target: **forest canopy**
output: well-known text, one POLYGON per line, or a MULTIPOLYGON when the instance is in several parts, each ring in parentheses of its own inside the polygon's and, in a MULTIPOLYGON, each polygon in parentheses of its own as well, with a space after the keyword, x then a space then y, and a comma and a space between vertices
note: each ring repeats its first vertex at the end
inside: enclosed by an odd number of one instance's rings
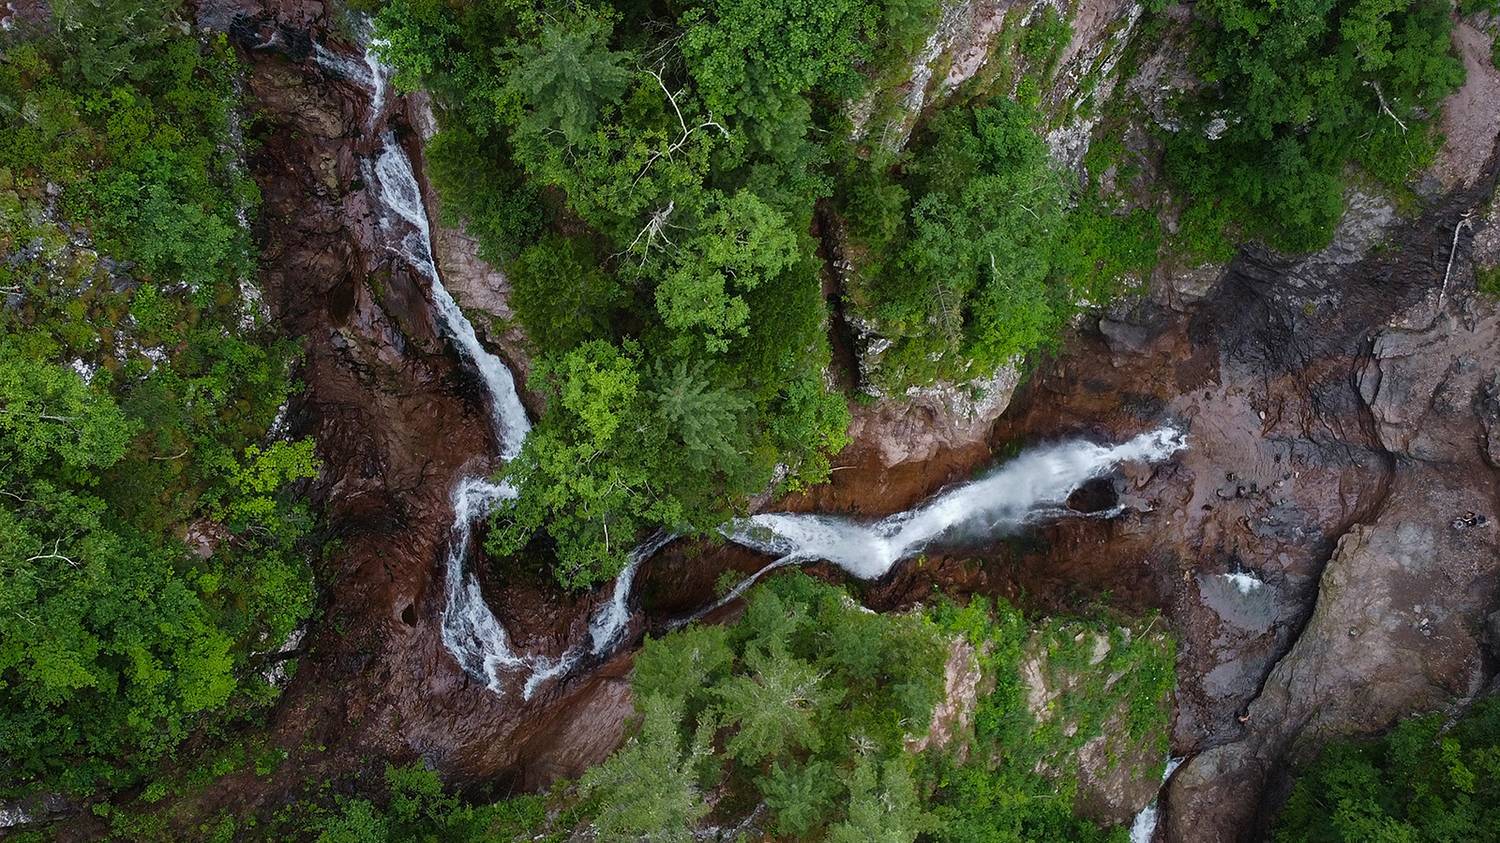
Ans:
POLYGON ((0 794, 28 793, 41 786, 77 791, 128 784, 177 746, 190 731, 264 704, 276 692, 259 673, 264 654, 277 648, 311 610, 312 587, 300 542, 311 524, 305 508, 288 494, 290 484, 317 472, 310 444, 267 435, 293 388, 288 371, 295 349, 264 324, 253 285, 255 259, 245 218, 255 210, 256 192, 229 142, 242 109, 234 84, 238 61, 222 37, 203 41, 182 33, 174 4, 57 2, 45 30, 7 33, 0 61, 0 254, 0 424, 0 747, 0 794))
POLYGON ((1388 189, 1399 189, 1413 172, 1430 163, 1441 141, 1430 119, 1441 99, 1463 82, 1463 67, 1450 46, 1450 5, 1436 0, 1313 0, 1286 4, 1209 0, 1194 8, 1202 24, 1195 56, 1207 90, 1188 112, 1192 126, 1169 137, 1165 163, 1170 182, 1199 208, 1195 215, 1231 225, 1239 239, 1257 238, 1288 252, 1310 251, 1327 244, 1344 210, 1345 165, 1355 164, 1388 189))
POLYGON ((397 0, 383 8, 376 25, 401 85, 425 85, 440 98, 442 130, 428 152, 447 204, 512 278, 517 316, 541 359, 531 385, 547 397, 547 411, 508 472, 522 496, 496 513, 487 547, 498 556, 516 553, 544 535, 564 585, 580 586, 614 575, 637 536, 648 528, 709 531, 776 480, 794 486, 825 479, 830 457, 848 443, 846 401, 824 385, 830 358, 816 246, 810 234, 814 203, 829 194, 827 127, 837 119, 837 105, 866 83, 860 71, 937 8, 925 0, 862 0, 687 3, 670 7, 669 37, 659 38, 654 8, 597 4, 448 4, 423 0, 397 0), (476 179, 473 161, 492 162, 476 179))
POLYGON ((1300 773, 1276 821, 1275 840, 1344 843, 1372 840, 1469 841, 1492 840, 1500 833, 1500 699, 1490 697, 1475 704, 1464 716, 1451 723, 1441 714, 1422 715, 1399 723, 1387 736, 1367 741, 1336 740, 1300 773))
POLYGON ((1070 213, 1068 187, 1051 168, 1033 108, 997 98, 942 114, 912 159, 868 161, 850 137, 846 106, 911 55, 939 10, 934 0, 790 0, 631 4, 452 4, 430 0, 392 0, 376 19, 382 57, 396 66, 399 85, 426 87, 438 97, 440 130, 427 152, 446 207, 512 279, 516 316, 541 360, 531 386, 547 399, 547 410, 508 473, 521 497, 495 513, 487 548, 500 558, 534 548, 556 558, 555 578, 574 588, 614 575, 636 538, 651 528, 705 533, 743 509, 747 497, 770 488, 795 488, 827 478, 831 457, 847 443, 848 397, 834 390, 820 227, 818 209, 839 205, 870 258, 865 289, 883 329, 897 339, 888 387, 984 376, 1056 337, 1082 291, 1108 296, 1121 275, 1142 272, 1155 252, 1155 232, 1138 217, 1070 213))
MULTIPOLYGON (((702 824, 727 827, 750 817, 748 828, 786 839, 841 843, 945 841, 956 843, 1101 843, 1126 839, 1126 828, 1102 828, 1075 812, 1077 752, 1087 742, 1103 740, 1159 748, 1163 763, 1174 650, 1170 640, 1114 625, 1107 619, 1041 619, 1034 628, 1012 606, 976 599, 964 606, 943 602, 927 611, 879 614, 865 610, 844 590, 795 571, 774 577, 749 592, 743 617, 728 625, 691 626, 645 643, 631 674, 635 713, 626 741, 612 756, 574 782, 557 783, 546 792, 490 802, 466 802, 443 792, 434 775, 420 768, 390 768, 385 775, 386 804, 363 798, 336 800, 334 806, 303 805, 296 813, 303 832, 327 843, 397 840, 565 840, 582 827, 607 840, 691 841, 702 824), (959 726, 947 743, 921 741, 945 692, 945 673, 955 653, 966 654, 982 675, 972 727, 959 726), (1063 690, 1042 716, 1028 707, 1024 670, 1036 671, 1063 690), (1104 662, 1088 665, 1100 640, 1108 642, 1104 662)), ((1160 765, 1141 774, 1159 776, 1160 765)))

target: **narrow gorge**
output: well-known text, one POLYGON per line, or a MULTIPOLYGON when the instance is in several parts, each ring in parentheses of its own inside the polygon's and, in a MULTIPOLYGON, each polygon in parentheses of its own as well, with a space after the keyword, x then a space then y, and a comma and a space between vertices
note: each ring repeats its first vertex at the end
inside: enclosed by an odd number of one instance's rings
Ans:
MULTIPOLYGON (((1392 188, 1369 160, 1342 162, 1328 241, 1297 250, 1286 231, 1214 217, 1237 245, 1192 243, 1195 202, 1167 192, 1209 170, 1170 145, 1238 131, 1227 107, 1203 128, 1178 112, 1198 92, 1193 6, 1124 3, 933 3, 899 49, 879 40, 895 2, 850 30, 871 41, 844 85, 775 105, 855 154, 793 152, 740 113, 688 101, 692 64, 745 4, 622 4, 593 22, 546 4, 349 4, 299 0, 204 0, 183 7, 182 25, 237 56, 245 127, 243 168, 256 187, 254 280, 273 334, 298 345, 274 435, 315 443, 316 465, 283 485, 317 517, 300 544, 316 590, 290 638, 257 643, 250 664, 276 691, 162 755, 162 781, 188 781, 196 755, 244 744, 277 760, 231 764, 187 785, 64 786, 32 773, 5 785, 0 838, 101 839, 642 839, 610 796, 688 782, 691 806, 650 802, 672 840, 859 839, 861 816, 895 840, 1092 839, 1139 842, 1286 840, 1302 777, 1334 748, 1434 712, 1448 729, 1500 691, 1500 38, 1500 8, 1438 5, 1459 74, 1432 108, 1392 106, 1378 81, 1361 82, 1406 144, 1435 126, 1424 163, 1392 188), (530 54, 484 40, 512 26, 559 50, 557 60, 613 94, 581 128, 564 84, 490 93, 477 66, 530 54), (396 796, 402 769, 434 775, 422 812, 493 810, 476 837, 386 817, 369 837, 339 836, 396 796), (648 441, 717 484, 697 499, 593 462, 648 441), (455 166, 463 178, 504 180, 544 222, 496 247, 512 212, 453 192, 455 166), (993 210, 992 227, 1039 225, 1085 244, 1030 274, 1040 234, 996 238, 961 227, 993 210), (975 823, 1024 779, 1033 809, 1013 839, 975 823), (677 191, 697 177, 713 185, 702 207, 628 202, 657 180, 677 191), (546 179, 613 168, 620 193, 583 196, 546 179), (902 286, 920 272, 973 274, 970 289, 936 283, 915 311, 902 286), (1155 232, 1112 251, 1094 243, 1103 218, 1124 230, 1144 218, 1155 232), (762 334, 807 322, 816 347, 753 346, 762 334), (802 178, 820 185, 803 221, 776 204, 802 178), (668 130, 598 153, 643 113, 668 130), (785 702, 780 721, 757 729, 742 700, 785 702), (559 336, 586 322, 598 335, 542 337, 527 316, 545 308, 559 336), (915 246, 941 226, 975 252, 915 246), (610 417, 636 390, 658 415, 610 417), (615 212, 643 226, 634 241, 597 221, 615 212), (583 49, 632 39, 632 64, 583 49), (625 515, 605 507, 624 486, 647 503, 625 515), (546 277, 547 303, 526 298, 525 271, 546 277), (977 333, 986 308, 1018 338, 977 333), (989 155, 1014 170, 963 174, 989 155), (782 435, 821 443, 792 454, 782 435), (506 804, 535 812, 512 827, 506 804), (628 279, 600 294, 601 273, 628 279), (632 752, 643 766, 612 777, 632 752)), ((51 13, 14 0, 0 17, 6 32, 51 13)), ((177 531, 207 547, 223 507, 177 531)), ((2 277, 0 303, 20 321, 33 307, 2 277)), ((0 413, 23 407, 0 374, 0 413)), ((725 50, 764 60, 751 39, 725 50)), ((0 467, 22 461, 0 439, 0 467)))

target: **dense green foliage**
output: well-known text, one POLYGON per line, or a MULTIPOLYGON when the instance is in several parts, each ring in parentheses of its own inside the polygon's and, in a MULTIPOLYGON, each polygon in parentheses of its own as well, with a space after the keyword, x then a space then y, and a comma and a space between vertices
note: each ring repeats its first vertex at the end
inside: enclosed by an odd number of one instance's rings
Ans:
POLYGON ((392 0, 377 21, 400 84, 428 86, 443 104, 442 129, 429 152, 453 222, 462 222, 513 279, 516 315, 544 361, 536 386, 552 400, 523 456, 508 469, 522 497, 497 511, 488 549, 503 557, 545 534, 556 552, 558 580, 576 587, 612 574, 642 529, 703 530, 721 521, 785 469, 789 485, 821 480, 846 437, 847 409, 824 385, 829 355, 812 224, 814 203, 831 197, 853 229, 859 283, 847 291, 857 310, 895 343, 881 358, 881 387, 982 376, 1054 338, 1080 303, 1101 303, 1154 264, 1157 232, 1148 214, 1121 215, 1091 197, 1079 207, 1049 163, 1033 101, 1071 33, 1066 19, 1049 9, 1014 47, 1018 59, 1034 69, 1027 106, 1000 99, 940 114, 907 157, 853 146, 844 112, 888 68, 902 67, 938 7, 932 0, 697 0, 693 2, 452 4, 428 0, 392 0), (567 395, 589 395, 585 409, 567 395))
POLYGON ((1146 214, 1118 215, 1093 199, 1071 210, 1064 178, 1052 169, 1046 146, 1036 131, 1041 117, 1031 108, 1006 99, 994 99, 977 108, 942 111, 905 157, 893 163, 880 157, 856 164, 842 203, 858 265, 853 301, 893 343, 880 357, 878 386, 898 389, 942 378, 957 380, 986 376, 998 367, 1054 338, 1081 302, 1103 303, 1118 293, 1122 278, 1141 275, 1155 263, 1157 224, 1146 214))
POLYGON ((1305 252, 1326 244, 1343 209, 1344 167, 1352 162, 1386 185, 1399 186, 1411 172, 1429 162, 1437 149, 1437 138, 1427 122, 1441 98, 1460 83, 1464 73, 1449 44, 1450 4, 1425 0, 1313 0, 1276 4, 1239 0, 1206 0, 1194 8, 1203 23, 1196 55, 1202 79, 1211 85, 1188 126, 1168 139, 1167 170, 1173 181, 1193 202, 1213 207, 1198 214, 1231 224, 1234 234, 1263 239, 1275 248, 1305 252), (1220 120, 1218 139, 1210 139, 1207 126, 1220 120))
POLYGON ((775 578, 752 592, 742 619, 732 627, 696 626, 650 642, 637 655, 633 686, 646 723, 638 742, 652 739, 653 720, 669 720, 661 751, 631 755, 631 745, 582 779, 586 794, 612 817, 617 836, 688 834, 684 817, 708 811, 701 794, 722 784, 737 792, 731 810, 743 810, 763 799, 770 806, 778 835, 837 840, 911 839, 925 824, 911 756, 904 749, 904 736, 922 731, 941 695, 946 646, 937 626, 921 614, 881 615, 864 611, 842 591, 795 572, 775 578), (670 784, 641 791, 627 785, 667 758, 683 758, 670 784), (688 793, 696 798, 698 809, 686 808, 688 793))
POLYGON ((174 748, 192 727, 265 701, 274 691, 259 675, 255 653, 276 647, 311 609, 308 571, 294 545, 308 526, 307 514, 281 493, 288 483, 315 473, 310 442, 267 441, 266 431, 291 390, 287 369, 293 350, 258 323, 258 302, 241 287, 255 267, 243 215, 253 210, 256 194, 235 158, 236 59, 221 38, 204 43, 181 32, 171 3, 55 2, 50 30, 6 34, 0 64, 0 436, 0 747, 0 793, 47 786, 77 789, 124 782, 174 748))
POLYGON ((1134 636, 1117 627, 1053 619, 1034 629, 1015 609, 977 599, 964 607, 944 603, 932 611, 882 615, 864 610, 843 590, 796 572, 773 578, 750 592, 743 618, 729 626, 692 626, 647 643, 637 656, 632 680, 639 721, 621 749, 574 784, 562 783, 542 797, 527 796, 478 809, 441 796, 431 775, 412 770, 388 773, 392 806, 383 810, 367 800, 340 800, 299 827, 329 842, 421 839, 564 840, 577 828, 591 828, 606 840, 688 841, 702 825, 735 826, 753 814, 752 828, 781 839, 905 843, 912 841, 1123 841, 1125 828, 1101 829, 1073 812, 1076 749, 1111 730, 1122 747, 1158 741, 1164 757, 1173 651, 1165 636, 1134 636), (917 752, 911 741, 925 734, 944 691, 946 665, 958 639, 972 643, 987 694, 980 694, 973 730, 954 729, 948 744, 917 752), (1029 658, 1059 694, 1039 722, 1028 707, 1021 666, 1029 658), (1103 662, 1091 663, 1097 634, 1111 643, 1103 662))
POLYGON ((489 843, 493 841, 532 840, 531 831, 544 825, 548 817, 541 797, 524 796, 477 807, 445 793, 435 773, 416 765, 405 767, 387 767, 385 774, 387 798, 380 807, 365 798, 340 798, 332 810, 314 811, 310 817, 298 817, 299 835, 324 843, 424 843, 431 840, 447 843, 489 843))
POLYGON ((847 443, 845 401, 824 386, 830 355, 811 224, 814 201, 829 194, 841 103, 863 90, 870 75, 908 50, 936 9, 934 0, 704 0, 655 4, 528 2, 478 4, 392 0, 376 20, 400 85, 426 85, 441 104, 441 131, 427 152, 452 220, 462 222, 513 280, 515 310, 542 361, 532 385, 548 396, 548 409, 510 472, 522 496, 495 514, 488 548, 495 555, 511 555, 542 535, 556 551, 558 580, 573 587, 611 576, 643 529, 705 530, 727 518, 777 478, 792 486, 825 478, 831 456, 847 443))
POLYGON ((1500 699, 1491 698, 1477 703, 1468 714, 1451 725, 1438 713, 1404 721, 1382 739, 1366 742, 1339 741, 1325 748, 1315 762, 1299 773, 1291 794, 1276 823, 1276 840, 1303 843, 1353 843, 1359 841, 1424 841, 1450 843, 1500 840, 1500 699))
POLYGON ((1020 613, 1002 604, 992 609, 977 599, 965 607, 940 606, 935 616, 944 629, 965 636, 981 653, 985 676, 994 677, 995 689, 978 703, 971 762, 961 765, 939 757, 933 811, 939 822, 938 839, 956 841, 1085 841, 1124 840, 1124 829, 1101 829, 1077 817, 1071 808, 1076 781, 1075 752, 1089 741, 1108 733, 1128 747, 1150 742, 1164 761, 1167 752, 1165 724, 1170 720, 1170 696, 1175 680, 1173 647, 1161 636, 1136 635, 1119 626, 1056 619, 1048 620, 1030 632, 1020 613), (1049 706, 1041 721, 1029 708, 1021 668, 1024 660, 1037 664, 1048 687, 1065 689, 1049 706), (1097 640, 1108 641, 1103 661, 1093 662, 1097 640))
POLYGON ((883 357, 882 370, 893 384, 923 383, 941 375, 962 376, 971 360, 981 375, 1050 337, 1065 307, 1058 290, 1048 285, 1050 240, 1062 221, 1065 192, 1061 178, 1050 171, 1046 148, 1025 109, 1005 99, 982 108, 942 112, 933 123, 931 147, 909 164, 899 182, 883 170, 870 173, 854 191, 846 214, 859 246, 870 254, 860 267, 869 282, 865 290, 883 334, 898 341, 883 357))

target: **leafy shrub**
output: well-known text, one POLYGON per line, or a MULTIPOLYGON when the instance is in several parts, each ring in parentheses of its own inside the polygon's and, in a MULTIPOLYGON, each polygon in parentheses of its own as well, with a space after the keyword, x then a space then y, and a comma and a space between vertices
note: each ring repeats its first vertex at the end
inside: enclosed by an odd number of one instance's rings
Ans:
POLYGON ((1437 147, 1426 120, 1442 97, 1461 83, 1463 72, 1448 43, 1451 21, 1447 5, 1426 0, 1393 4, 1382 0, 1314 0, 1308 3, 1268 5, 1231 0, 1212 0, 1195 8, 1203 23, 1195 53, 1211 89, 1199 104, 1195 122, 1168 139, 1167 174, 1193 201, 1216 204, 1237 230, 1287 251, 1306 252, 1327 244, 1343 209, 1341 170, 1352 160, 1389 185, 1397 186, 1412 172, 1430 161, 1437 147), (1224 124, 1213 139, 1205 128, 1216 119, 1224 124))
POLYGON ((537 796, 521 796, 478 807, 446 792, 435 773, 417 764, 401 767, 387 765, 383 779, 388 797, 381 806, 365 798, 341 798, 333 810, 313 812, 314 816, 301 823, 300 833, 321 843, 414 843, 437 840, 456 843, 490 843, 536 840, 534 833, 547 823, 546 803, 537 796))
POLYGON ((0 294, 10 301, 0 309, 0 645, 0 743, 6 747, 0 793, 127 784, 176 747, 189 731, 248 711, 276 693, 258 674, 260 653, 275 648, 310 611, 313 592, 299 543, 309 527, 308 513, 287 494, 289 486, 317 472, 310 442, 266 442, 267 429, 292 389, 287 373, 294 348, 270 335, 240 284, 255 269, 247 228, 238 218, 253 211, 257 194, 234 157, 235 56, 221 37, 203 42, 178 30, 176 4, 118 0, 74 0, 54 4, 49 29, 8 36, 0 63, 0 206, 0 294))
POLYGON ((1078 633, 1103 629, 1102 623, 1052 619, 1033 629, 1016 609, 975 598, 965 607, 944 601, 930 610, 881 615, 865 610, 845 591, 793 570, 770 578, 749 591, 743 616, 729 626, 692 625, 648 642, 636 655, 632 678, 636 715, 621 748, 575 783, 557 783, 546 795, 517 797, 478 807, 444 795, 433 775, 419 768, 387 769, 388 800, 338 798, 332 809, 304 809, 300 828, 330 843, 372 840, 568 840, 582 829, 608 840, 689 841, 704 825, 733 826, 754 812, 753 828, 790 839, 861 843, 868 841, 1119 841, 1126 829, 1101 829, 1072 812, 1073 781, 1064 759, 1128 711, 1123 727, 1132 741, 1165 736, 1174 654, 1164 636, 1128 638, 1115 626, 1107 662, 1092 666, 1093 640, 1078 633), (910 741, 925 734, 944 691, 946 663, 958 639, 970 642, 983 673, 974 730, 953 733, 947 746, 914 753, 910 741), (1037 723, 1027 705, 1022 659, 1041 651, 1049 683, 1066 674, 1087 679, 1055 700, 1077 730, 1037 723))
POLYGON ((939 113, 905 160, 873 160, 845 172, 842 211, 849 223, 858 265, 852 303, 892 345, 880 354, 876 385, 895 391, 941 379, 958 380, 987 376, 1000 366, 1054 340, 1079 303, 1103 304, 1118 293, 1123 278, 1145 275, 1154 264, 1158 238, 1157 224, 1144 210, 1121 216, 1091 196, 1070 210, 1064 179, 1052 169, 1036 110, 1000 98, 970 109, 956 108, 939 113))
POLYGON ((1500 824, 1500 700, 1490 699, 1478 702, 1468 714, 1450 726, 1442 715, 1434 714, 1403 721, 1388 735, 1375 741, 1338 741, 1326 747, 1312 764, 1299 772, 1291 794, 1276 821, 1275 839, 1287 841, 1347 841, 1386 840, 1463 841, 1495 840, 1500 824))

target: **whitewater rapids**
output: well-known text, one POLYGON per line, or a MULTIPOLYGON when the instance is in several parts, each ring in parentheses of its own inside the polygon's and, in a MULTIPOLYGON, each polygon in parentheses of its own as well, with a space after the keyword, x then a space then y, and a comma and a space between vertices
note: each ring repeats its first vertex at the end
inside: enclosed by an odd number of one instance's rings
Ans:
POLYGON ((1068 498, 1083 485, 1127 462, 1161 462, 1187 446, 1183 432, 1167 427, 1136 436, 1120 445, 1106 446, 1079 440, 1027 451, 983 477, 939 494, 917 507, 868 524, 821 514, 766 513, 738 520, 721 530, 729 540, 769 555, 797 560, 827 560, 859 579, 876 579, 886 574, 896 562, 911 557, 939 540, 988 539, 1010 534, 1032 522, 1064 513, 1068 498))
MULTIPOLYGON (((757 515, 727 524, 719 531, 729 540, 777 558, 694 618, 740 595, 768 571, 791 564, 827 559, 861 580, 882 577, 893 565, 938 542, 992 538, 1012 533, 1031 523, 1066 513, 1066 500, 1077 488, 1127 462, 1159 462, 1186 446, 1182 432, 1164 427, 1113 446, 1074 441, 1028 451, 981 478, 941 493, 915 508, 867 523, 830 515, 777 513, 757 515)), ((513 486, 479 477, 465 477, 452 491, 453 518, 445 561, 444 604, 440 617, 442 643, 464 670, 501 695, 509 682, 519 682, 525 700, 546 682, 567 674, 584 656, 601 657, 618 644, 630 620, 629 602, 638 568, 676 536, 661 532, 633 550, 610 595, 591 616, 587 636, 556 657, 516 652, 505 627, 485 602, 477 576, 467 566, 475 525, 518 492, 513 486)), ((464 360, 479 374, 489 393, 491 418, 503 460, 516 458, 531 428, 510 369, 479 342, 474 328, 443 284, 435 260, 425 203, 410 160, 393 133, 385 132, 379 153, 367 165, 384 211, 380 222, 393 250, 427 278, 437 320, 464 360)), ((316 58, 320 64, 370 89, 375 120, 384 106, 388 72, 371 49, 362 64, 321 52, 316 58)))

